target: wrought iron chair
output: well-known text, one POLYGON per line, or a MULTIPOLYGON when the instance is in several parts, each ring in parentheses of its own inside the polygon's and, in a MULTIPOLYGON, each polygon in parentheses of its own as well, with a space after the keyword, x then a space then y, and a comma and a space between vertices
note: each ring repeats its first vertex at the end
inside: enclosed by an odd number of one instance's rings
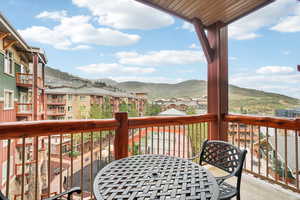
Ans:
MULTIPOLYGON (((82 192, 80 188, 78 187, 75 187, 71 188, 71 189, 61 193, 61 194, 56 195, 52 197, 45 199, 43 200, 56 200, 63 199, 61 198, 65 195, 67 195, 67 200, 71 200, 71 198, 73 194, 73 193, 77 193, 80 194, 82 192)), ((4 196, 2 192, 0 190, 0 200, 9 200, 8 198, 4 196)))
POLYGON ((242 150, 226 142, 210 140, 206 140, 203 144, 200 156, 199 164, 202 165, 205 163, 216 167, 230 174, 220 177, 216 177, 220 190, 220 195, 219 200, 228 200, 236 196, 237 200, 240 200, 240 190, 242 171, 244 162, 247 152, 246 150, 242 150), (237 181, 236 186, 232 186, 224 181, 232 177, 237 177, 237 181))

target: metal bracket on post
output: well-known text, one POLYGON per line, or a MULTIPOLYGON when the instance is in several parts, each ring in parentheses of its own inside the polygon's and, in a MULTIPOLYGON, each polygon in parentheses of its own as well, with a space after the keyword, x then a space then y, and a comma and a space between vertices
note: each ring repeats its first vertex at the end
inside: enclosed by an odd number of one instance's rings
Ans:
POLYGON ((115 159, 121 159, 127 157, 128 157, 128 144, 129 138, 128 130, 129 132, 128 121, 128 113, 126 112, 117 112, 119 113, 115 113, 115 119, 119 122, 119 126, 117 130, 116 131, 115 139, 114 143, 115 159))

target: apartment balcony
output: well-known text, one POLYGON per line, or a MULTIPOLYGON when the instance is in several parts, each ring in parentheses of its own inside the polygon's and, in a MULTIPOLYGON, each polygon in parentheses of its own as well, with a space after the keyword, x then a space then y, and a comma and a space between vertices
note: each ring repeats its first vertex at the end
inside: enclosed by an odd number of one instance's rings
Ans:
MULTIPOLYGON (((93 183, 92 171, 88 170, 91 163, 96 164, 98 170, 114 160, 133 155, 152 154, 162 154, 184 158, 188 158, 198 154, 202 144, 206 139, 214 137, 214 133, 211 128, 213 124, 217 122, 217 116, 213 114, 208 114, 196 116, 168 117, 161 116, 157 117, 128 118, 125 113, 116 113, 116 119, 60 121, 45 121, 4 123, 0 125, 1 139, 27 138, 28 142, 33 141, 28 138, 43 138, 45 145, 29 148, 33 155, 43 147, 48 152, 44 158, 48 168, 43 176, 50 178, 47 184, 49 193, 59 192, 60 187, 63 191, 64 185, 60 178, 66 176, 66 184, 83 187, 85 197, 92 198, 93 194, 89 186, 93 183), (64 144, 64 137, 69 138, 70 147, 65 148, 64 144), (53 151, 58 152, 58 156, 52 156, 53 151), (56 138, 57 143, 53 144, 53 138, 56 138)), ((299 132, 300 120, 236 115, 226 115, 223 122, 230 127, 242 127, 246 130, 236 129, 238 130, 227 129, 227 141, 243 149, 247 149, 248 153, 245 164, 242 186, 242 199, 253 199, 257 200, 271 197, 275 199, 299 199, 299 174, 300 136, 299 132)), ((23 176, 26 176, 29 172, 27 168, 31 165, 35 166, 36 162, 28 164, 25 160, 23 176)), ((213 167, 208 169, 216 175, 221 173, 213 167)), ((23 148, 28 154, 25 142, 23 148)), ((19 168, 24 165, 17 164, 19 168)), ((58 110, 52 113, 56 114, 58 110)), ((17 174, 21 175, 19 170, 17 174)), ((30 172, 34 174, 35 170, 30 172)))
POLYGON ((66 115, 66 111, 64 109, 60 109, 56 108, 58 109, 48 109, 46 113, 47 116, 62 116, 66 115))
POLYGON ((31 88, 33 84, 33 74, 27 73, 16 73, 16 85, 20 87, 31 88))
POLYGON ((66 100, 64 99, 59 98, 55 99, 47 99, 47 105, 55 105, 62 106, 66 105, 66 100))
POLYGON ((32 103, 28 103, 30 102, 26 103, 17 103, 17 108, 16 113, 17 117, 28 117, 32 116, 33 111, 33 107, 32 103))

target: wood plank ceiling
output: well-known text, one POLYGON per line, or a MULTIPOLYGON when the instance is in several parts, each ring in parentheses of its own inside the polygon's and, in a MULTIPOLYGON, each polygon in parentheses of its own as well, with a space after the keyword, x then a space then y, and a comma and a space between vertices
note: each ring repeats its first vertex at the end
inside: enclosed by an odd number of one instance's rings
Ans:
POLYGON ((205 27, 207 27, 217 22, 223 22, 224 24, 228 24, 270 3, 275 0, 135 0, 143 3, 177 16, 188 21, 192 22, 194 18, 200 19, 205 27))

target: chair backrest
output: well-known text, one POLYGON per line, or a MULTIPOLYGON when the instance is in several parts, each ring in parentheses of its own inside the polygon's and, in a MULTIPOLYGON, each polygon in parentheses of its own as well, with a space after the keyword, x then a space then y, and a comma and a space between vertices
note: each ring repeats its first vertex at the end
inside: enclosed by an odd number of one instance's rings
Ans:
POLYGON ((243 165, 247 151, 245 150, 241 150, 238 148, 224 141, 206 140, 203 144, 201 153, 200 158, 200 164, 201 166, 203 161, 204 162, 221 169, 235 176, 239 177, 241 174, 243 165))

